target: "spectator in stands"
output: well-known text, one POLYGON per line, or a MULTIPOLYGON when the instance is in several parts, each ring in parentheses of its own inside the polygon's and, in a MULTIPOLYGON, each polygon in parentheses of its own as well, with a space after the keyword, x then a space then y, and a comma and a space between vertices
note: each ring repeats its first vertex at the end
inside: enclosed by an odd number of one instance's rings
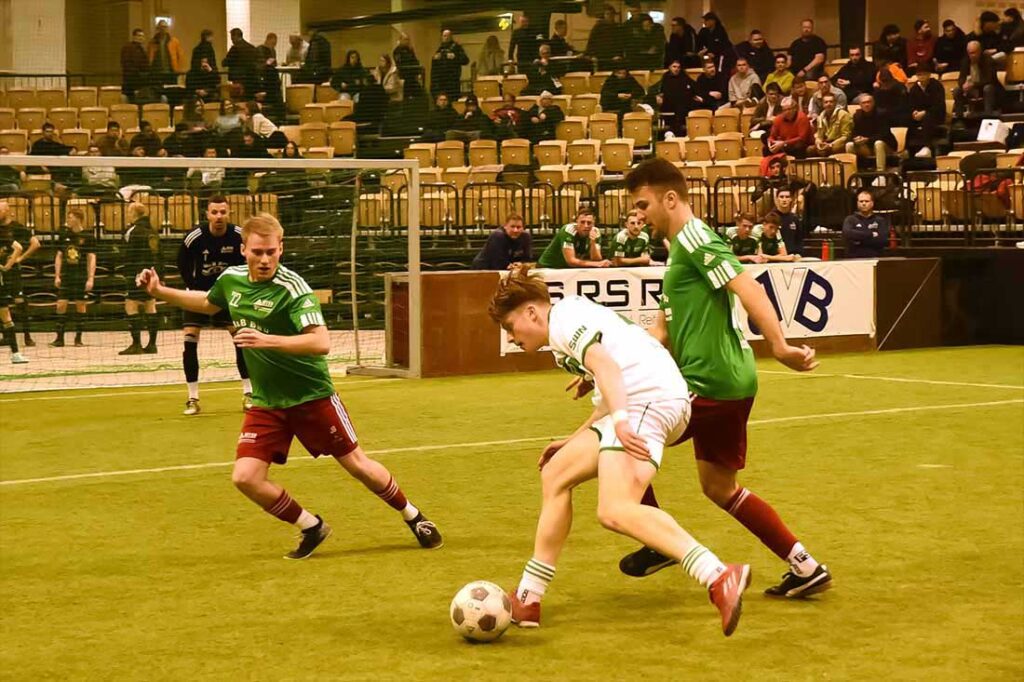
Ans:
POLYGON ((129 155, 130 147, 127 140, 124 139, 120 125, 116 121, 110 120, 107 125, 106 133, 97 140, 97 143, 103 156, 125 156, 129 155))
POLYGON ((789 58, 784 54, 780 53, 775 56, 775 70, 768 75, 765 81, 765 87, 771 84, 777 85, 783 95, 788 95, 792 88, 792 84, 794 77, 793 73, 789 67, 789 58))
POLYGON ((1006 58, 1006 47, 1005 42, 1000 32, 1001 25, 997 13, 990 11, 983 11, 979 17, 979 31, 973 32, 967 36, 967 42, 976 41, 980 43, 982 52, 993 60, 998 68, 1002 68, 1006 58))
MULTIPOLYGON (((225 169, 222 167, 218 168, 190 168, 187 170, 186 177, 190 187, 194 190, 199 191, 207 190, 203 193, 207 196, 218 193, 224 181, 225 175, 225 169)), ((218 150, 214 147, 207 147, 203 152, 203 158, 212 159, 218 157, 218 150)))
POLYGON ((446 140, 459 140, 466 142, 482 139, 493 139, 493 130, 490 120, 480 109, 477 97, 472 94, 466 97, 464 113, 456 117, 455 121, 445 135, 446 140))
POLYGON ((664 58, 665 42, 664 28, 659 24, 655 24, 649 13, 639 13, 639 26, 634 29, 626 44, 626 57, 630 68, 640 70, 653 70, 662 66, 664 58))
POLYGON ((695 88, 694 82, 683 70, 680 60, 673 60, 660 82, 660 93, 656 98, 656 102, 659 106, 661 112, 673 115, 667 118, 666 124, 676 136, 685 135, 685 127, 686 117, 693 109, 697 108, 694 100, 695 88))
POLYGON ((754 225, 756 221, 756 216, 750 212, 741 214, 737 217, 735 230, 731 234, 727 233, 729 245, 733 253, 740 262, 757 264, 765 262, 764 256, 759 255, 759 241, 754 232, 754 225))
POLYGON ((493 270, 504 271, 520 264, 532 261, 532 238, 530 233, 525 230, 523 217, 515 213, 509 213, 502 227, 497 228, 492 231, 482 249, 477 253, 472 262, 472 269, 479 270, 493 270))
POLYGON ((888 121, 891 126, 906 126, 909 119, 909 112, 906 86, 895 79, 890 69, 880 69, 879 74, 879 82, 874 89, 875 105, 880 115, 888 121))
MULTIPOLYGON (((77 193, 81 195, 94 194, 104 194, 117 191, 120 185, 116 170, 113 166, 84 166, 81 172, 83 186, 77 189, 77 193)), ((98 144, 89 144, 87 155, 91 157, 98 157, 103 156, 98 144)))
POLYGON ((736 61, 736 72, 729 81, 728 89, 729 95, 728 100, 734 107, 743 108, 755 107, 757 103, 764 95, 759 76, 750 66, 746 57, 740 56, 736 61))
POLYGON ((232 131, 241 129, 244 125, 242 109, 229 100, 226 100, 221 103, 221 111, 215 122, 214 127, 215 132, 222 137, 228 136, 232 131))
POLYGON ((174 83, 178 74, 185 71, 185 56, 184 51, 178 39, 170 35, 167 21, 161 19, 157 24, 155 34, 148 44, 147 55, 149 63, 149 72, 152 85, 157 86, 174 83))
POLYGON ((399 76, 397 67, 393 63, 391 57, 386 54, 382 54, 378 61, 378 65, 372 70, 371 74, 376 82, 381 85, 388 97, 388 101, 392 103, 397 103, 403 101, 403 83, 399 76))
POLYGON ((684 17, 678 16, 671 21, 671 31, 665 48, 664 65, 667 69, 673 62, 678 61, 684 68, 695 68, 700 66, 700 58, 697 54, 697 35, 693 27, 689 25, 684 17))
POLYGON ((554 102, 552 93, 545 91, 540 94, 538 103, 528 113, 527 123, 524 127, 526 137, 534 144, 546 140, 554 140, 556 136, 557 124, 565 119, 564 112, 554 102))
POLYGON ((505 54, 500 45, 497 36, 493 35, 489 35, 485 41, 475 65, 475 73, 477 77, 486 76, 502 75, 504 71, 505 60, 505 54))
POLYGON ((421 65, 407 33, 400 33, 397 44, 392 53, 392 57, 403 85, 403 96, 405 100, 419 100, 424 94, 421 78, 421 65))
POLYGON ((1001 25, 1000 33, 1006 50, 1010 51, 1018 47, 1024 46, 1024 19, 1021 14, 1020 10, 1015 7, 1011 7, 1003 11, 1004 20, 1001 25))
POLYGON ((148 157, 158 157, 163 147, 161 139, 149 121, 144 120, 140 122, 140 132, 131 138, 129 147, 131 151, 139 147, 144 148, 144 155, 148 157))
POLYGON ((808 115, 813 121, 820 115, 824 108, 824 97, 829 94, 834 96, 836 104, 839 108, 845 109, 847 105, 847 99, 843 90, 833 85, 828 76, 823 74, 817 81, 818 87, 811 99, 808 109, 808 115))
POLYGON ((298 144, 293 141, 289 140, 282 150, 282 158, 296 159, 300 159, 304 158, 298 145, 298 144))
POLYGON ((248 159, 264 159, 271 158, 268 152, 264 142, 253 130, 246 129, 242 131, 242 142, 240 146, 231 150, 233 157, 248 159))
POLYGON ((592 27, 585 52, 597 61, 599 69, 609 68, 614 58, 623 56, 625 39, 622 33, 622 28, 618 21, 618 12, 613 5, 607 4, 604 9, 603 17, 592 27))
POLYGON ((875 65, 863 58, 863 51, 861 47, 854 46, 849 49, 849 61, 841 67, 834 77, 835 84, 844 90, 848 103, 857 103, 860 96, 865 93, 872 93, 876 78, 877 70, 875 65))
POLYGON ((932 67, 934 62, 934 53, 936 41, 929 22, 923 19, 917 19, 914 24, 915 36, 907 44, 907 54, 905 62, 908 72, 915 72, 921 66, 932 67))
POLYGON ((542 268, 560 269, 571 268, 608 268, 612 262, 602 257, 600 243, 600 232, 595 225, 595 218, 592 208, 582 207, 577 210, 574 222, 565 225, 556 232, 552 240, 538 259, 538 266, 542 268))
POLYGON ((458 98, 461 88, 460 82, 462 67, 469 63, 468 57, 460 44, 455 40, 451 30, 446 29, 442 31, 441 43, 432 57, 431 78, 431 92, 435 97, 442 92, 447 94, 452 98, 458 98))
POLYGON ((318 84, 329 81, 332 74, 332 61, 331 46, 328 40, 317 29, 311 32, 305 59, 299 72, 293 81, 297 83, 318 84))
POLYGON ((789 49, 790 67, 795 76, 803 76, 809 79, 816 79, 823 73, 826 60, 827 48, 825 41, 814 33, 814 22, 810 19, 804 19, 801 23, 801 36, 792 42, 789 49))
POLYGON ((232 45, 221 64, 227 69, 227 77, 230 82, 241 88, 241 92, 247 97, 252 97, 257 90, 257 67, 260 57, 257 48, 244 39, 243 31, 237 27, 230 30, 230 37, 232 45))
POLYGON ((192 62, 189 71, 186 75, 186 93, 197 95, 204 100, 215 100, 219 98, 220 73, 215 69, 217 63, 213 51, 213 47, 209 40, 213 32, 208 29, 202 32, 202 41, 193 49, 192 62))
POLYGON ((522 66, 529 65, 537 58, 539 45, 546 40, 546 29, 534 28, 530 26, 530 20, 528 15, 524 13, 519 16, 518 26, 512 33, 509 44, 508 55, 508 60, 522 66))
POLYGON ((495 139, 500 140, 525 137, 524 133, 529 114, 516 105, 516 96, 509 91, 503 94, 503 104, 492 112, 491 117, 495 139))
POLYGON ((781 233, 782 225, 787 220, 787 216, 777 211, 771 211, 762 219, 761 232, 758 241, 757 255, 762 263, 783 262, 792 262, 800 259, 799 254, 790 254, 786 241, 781 233))
POLYGON ((190 123, 184 121, 180 121, 175 124, 175 131, 163 141, 164 148, 169 157, 180 157, 190 155, 191 143, 190 131, 191 127, 190 123))
POLYGON ((931 148, 937 129, 945 123, 946 110, 944 89, 937 79, 933 78, 931 70, 927 65, 920 65, 917 70, 917 80, 910 89, 908 96, 908 105, 910 116, 907 143, 908 152, 924 157, 931 156, 931 148))
POLYGON ((791 97, 787 97, 781 103, 782 113, 775 117, 767 139, 767 152, 771 154, 784 153, 799 158, 806 156, 807 149, 812 145, 814 140, 810 122, 806 114, 798 108, 796 101, 791 97))
POLYGON ((852 139, 847 145, 847 152, 856 154, 860 157, 865 159, 874 157, 877 171, 884 171, 886 167, 886 158, 888 154, 895 150, 897 145, 894 137, 890 129, 892 124, 877 111, 873 95, 865 93, 861 97, 859 102, 860 110, 854 114, 852 135, 852 139))
POLYGON ((966 55, 966 36, 953 20, 947 19, 942 23, 943 35, 937 38, 934 50, 936 73, 940 74, 952 71, 958 70, 963 59, 966 55))
POLYGON ((277 55, 276 48, 278 41, 278 37, 275 32, 268 33, 263 44, 257 47, 260 61, 266 63, 269 59, 276 67, 277 61, 277 55))
POLYGON ((617 267, 628 267, 647 266, 651 264, 651 238, 649 233, 644 230, 644 223, 641 213, 638 209, 631 209, 626 213, 625 226, 614 236, 612 266, 617 267))
POLYGON ((446 93, 442 92, 435 97, 435 106, 427 115, 421 140, 425 142, 437 142, 445 139, 446 132, 452 128, 458 116, 457 112, 452 107, 446 93))
POLYGON ((262 140, 266 143, 269 148, 283 148, 287 140, 284 134, 280 132, 278 128, 264 113, 263 106, 256 102, 246 105, 239 106, 239 115, 242 123, 255 133, 262 140), (270 144, 271 136, 275 137, 276 144, 270 144))
POLYGON ((984 116, 991 116, 997 112, 999 100, 1002 94, 1002 88, 997 76, 997 65, 993 57, 983 51, 983 44, 978 41, 970 41, 967 45, 967 53, 962 62, 957 86, 954 90, 954 117, 961 118, 965 115, 968 105, 973 102, 980 102, 982 108, 980 113, 984 116))
MULTIPOLYGON (((0 165, 0 193, 15 193, 20 191, 21 183, 26 179, 26 172, 14 166, 4 165, 0 165)), ((0 156, 10 156, 10 149, 4 145, 0 145, 0 156)), ((7 202, 2 202, 5 206, 7 202)))
POLYGON ((718 71, 715 59, 704 59, 703 72, 696 80, 694 101, 702 108, 715 110, 729 103, 729 83, 726 75, 718 71))
POLYGON ((856 211, 845 219, 842 228, 846 249, 845 258, 878 258, 883 256, 891 229, 891 224, 888 216, 874 213, 874 199, 871 191, 864 189, 857 193, 856 201, 857 205, 856 211))
POLYGON ((561 88, 560 83, 553 75, 550 71, 548 63, 546 59, 542 59, 535 65, 530 67, 528 71, 528 83, 526 87, 523 91, 523 95, 538 95, 540 92, 547 91, 557 94, 561 94, 561 88))
POLYGON ((768 45, 761 30, 755 29, 750 32, 748 40, 740 43, 736 47, 737 56, 746 60, 752 69, 763 82, 773 70, 775 57, 773 51, 768 45))
POLYGON ((735 51, 726 30, 719 17, 715 12, 708 12, 703 15, 703 26, 697 36, 698 55, 703 59, 706 55, 711 55, 714 61, 718 72, 726 74, 730 72, 733 66, 735 58, 735 51))
POLYGON ((136 92, 148 85, 148 77, 150 60, 143 46, 146 40, 144 30, 137 28, 132 31, 131 40, 121 48, 120 59, 122 74, 122 92, 130 102, 134 102, 136 92))
POLYGON ((359 95, 366 86, 370 80, 370 74, 361 61, 361 56, 357 50, 349 50, 346 54, 345 63, 335 71, 330 83, 332 88, 340 93, 340 99, 358 100, 359 95))
POLYGON ((552 56, 557 57, 572 56, 578 51, 568 42, 567 37, 568 30, 567 23, 564 19, 557 19, 554 24, 554 32, 547 41, 550 46, 552 56))
POLYGON ((200 36, 200 40, 192 50, 190 65, 190 71, 195 72, 199 71, 203 60, 215 71, 217 62, 215 51, 212 41, 214 33, 211 29, 203 29, 200 36))
POLYGON ((899 64, 901 68, 905 69, 907 61, 907 41, 901 35, 900 28, 894 24, 888 24, 883 27, 878 41, 873 47, 873 59, 877 65, 881 58, 888 62, 899 64))
POLYGON ((631 100, 644 98, 645 93, 643 89, 633 76, 629 74, 626 66, 620 59, 615 62, 612 75, 608 77, 602 87, 600 99, 600 103, 603 111, 618 114, 619 118, 631 110, 631 100))
POLYGON ((309 47, 309 43, 304 40, 301 34, 291 34, 289 37, 289 49, 286 55, 284 66, 301 66, 306 59, 309 47))
POLYGON ((74 147, 66 145, 61 142, 54 125, 48 121, 43 123, 41 130, 43 136, 31 144, 30 155, 37 156, 64 156, 72 154, 75 150, 74 147))
POLYGON ((808 113, 812 96, 807 86, 806 78, 797 75, 793 80, 790 96, 796 104, 798 109, 806 114, 808 113))
POLYGON ((828 156, 845 151, 846 144, 850 139, 853 127, 853 118, 845 106, 839 106, 837 95, 833 92, 827 92, 820 99, 820 109, 817 113, 814 147, 808 152, 808 156, 828 156))
POLYGON ((780 86, 777 82, 773 82, 766 85, 765 90, 765 98, 758 103, 752 116, 750 132, 759 131, 765 133, 769 132, 775 119, 781 112, 781 102, 783 97, 780 86))

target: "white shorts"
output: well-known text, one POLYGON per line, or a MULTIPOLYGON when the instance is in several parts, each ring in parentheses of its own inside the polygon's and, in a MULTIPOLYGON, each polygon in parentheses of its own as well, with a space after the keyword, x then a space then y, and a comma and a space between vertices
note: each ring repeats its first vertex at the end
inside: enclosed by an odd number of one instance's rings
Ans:
MULTIPOLYGON (((691 407, 689 397, 671 397, 664 399, 628 405, 629 422, 635 432, 645 440, 655 468, 660 469, 665 445, 676 441, 681 437, 689 422, 691 407)), ((600 450, 625 450, 617 437, 611 415, 607 415, 589 427, 599 435, 600 450)))

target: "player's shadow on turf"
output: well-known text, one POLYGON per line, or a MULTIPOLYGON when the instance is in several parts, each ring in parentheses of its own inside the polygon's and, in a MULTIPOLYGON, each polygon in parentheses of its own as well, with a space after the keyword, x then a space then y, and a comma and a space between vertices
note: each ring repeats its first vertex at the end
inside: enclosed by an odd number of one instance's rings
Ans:
POLYGON ((335 546, 325 550, 322 549, 313 556, 326 557, 387 554, 395 552, 416 551, 425 551, 415 543, 396 543, 394 544, 369 546, 352 548, 340 547, 335 546))

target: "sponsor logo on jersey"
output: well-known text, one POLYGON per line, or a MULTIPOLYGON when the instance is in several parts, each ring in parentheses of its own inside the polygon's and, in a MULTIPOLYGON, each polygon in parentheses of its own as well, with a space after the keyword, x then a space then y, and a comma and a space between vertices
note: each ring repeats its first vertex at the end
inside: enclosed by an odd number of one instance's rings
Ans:
POLYGON ((276 303, 272 300, 266 299, 260 299, 255 301, 252 305, 254 309, 260 312, 266 313, 270 313, 274 308, 276 303))
POLYGON ((573 335, 569 343, 569 348, 576 349, 578 343, 583 334, 587 331, 585 326, 580 326, 573 335))
POLYGON ((238 441, 240 443, 255 443, 258 436, 258 432, 241 432, 238 441))
POLYGON ((222 246, 221 248, 221 252, 222 254, 227 253, 234 253, 235 248, 233 247, 235 246, 222 246))

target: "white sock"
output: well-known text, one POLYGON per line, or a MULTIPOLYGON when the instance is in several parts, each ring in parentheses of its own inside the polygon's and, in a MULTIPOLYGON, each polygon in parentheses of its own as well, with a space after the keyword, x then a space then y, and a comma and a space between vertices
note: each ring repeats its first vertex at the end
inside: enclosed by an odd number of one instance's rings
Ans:
POLYGON ((725 566, 715 554, 702 545, 694 541, 693 545, 689 548, 681 562, 683 569, 702 586, 707 587, 722 573, 726 570, 725 566))
POLYGON ((549 565, 532 557, 526 564, 517 592, 519 599, 525 604, 540 602, 555 573, 556 567, 549 565))
POLYGON ((798 542, 792 548, 787 558, 792 570, 797 576, 804 577, 810 576, 819 565, 817 561, 806 551, 802 544, 798 542))
POLYGON ((248 378, 241 379, 243 394, 252 393, 252 389, 251 380, 248 378))
POLYGON ((187 382, 188 393, 189 399, 199 400, 199 382, 187 382))
POLYGON ((402 516, 404 521, 410 521, 414 519, 420 513, 418 509, 412 503, 408 503, 400 512, 402 516))
POLYGON ((304 509, 303 509, 295 523, 301 530, 306 530, 315 526, 320 522, 317 517, 304 509))

